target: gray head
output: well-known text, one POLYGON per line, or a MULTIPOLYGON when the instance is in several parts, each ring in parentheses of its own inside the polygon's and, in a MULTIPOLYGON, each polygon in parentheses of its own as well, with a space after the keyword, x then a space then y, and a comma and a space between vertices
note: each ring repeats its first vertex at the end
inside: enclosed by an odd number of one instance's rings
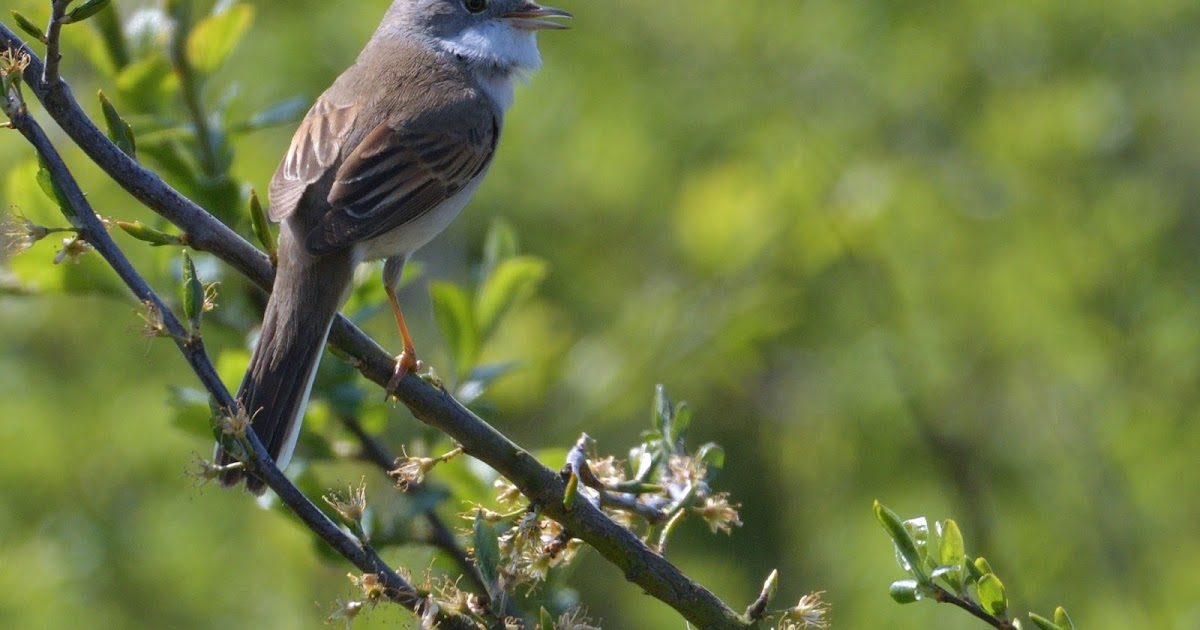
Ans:
POLYGON ((535 37, 536 31, 543 29, 566 29, 566 25, 548 20, 553 17, 570 18, 571 14, 560 9, 542 6, 531 0, 395 0, 389 9, 376 36, 397 34, 421 38, 428 43, 476 64, 508 74, 536 70, 541 64, 535 37))

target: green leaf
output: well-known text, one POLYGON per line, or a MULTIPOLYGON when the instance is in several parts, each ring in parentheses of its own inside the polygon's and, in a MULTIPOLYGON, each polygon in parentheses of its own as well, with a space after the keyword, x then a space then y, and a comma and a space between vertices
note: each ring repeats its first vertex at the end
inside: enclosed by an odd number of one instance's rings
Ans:
POLYGON ((675 444, 670 441, 671 427, 673 422, 674 410, 670 399, 663 385, 657 384, 655 392, 652 421, 654 428, 662 437, 666 446, 671 452, 675 452, 675 444))
POLYGON ((656 449, 650 450, 644 444, 638 457, 638 467, 635 479, 641 482, 648 483, 657 471, 661 463, 663 455, 663 451, 656 449))
POLYGON ((43 192, 50 200, 55 202, 63 216, 67 218, 73 225, 77 225, 77 217, 74 208, 70 205, 64 192, 57 181, 53 177, 50 171, 40 156, 38 157, 39 169, 37 173, 37 181, 43 192))
POLYGON ((42 29, 33 23, 16 10, 12 10, 11 12, 19 28, 42 44, 47 44, 47 37, 42 29))
POLYGON ((188 36, 187 43, 187 59, 191 66, 198 72, 205 75, 214 73, 224 63, 248 30, 253 21, 255 11, 253 6, 245 3, 239 3, 229 7, 224 11, 207 17, 199 21, 188 36))
POLYGON ((513 371, 521 363, 514 361, 479 365, 473 366, 455 392, 455 398, 465 405, 470 405, 481 397, 495 380, 513 371))
POLYGON ((539 630, 555 630, 555 624, 551 615, 544 606, 539 609, 539 630))
POLYGON ((477 512, 474 520, 473 531, 474 556, 477 567, 485 581, 490 595, 494 595, 499 576, 500 550, 497 535, 492 525, 482 518, 482 512, 477 512))
POLYGON ((270 257, 274 262, 277 256, 276 245, 266 213, 260 202, 255 189, 250 189, 249 202, 252 231, 270 257))
POLYGON ((895 581, 891 584, 889 590, 889 594, 893 600, 900 604, 907 604, 919 601, 922 597, 920 591, 919 585, 916 580, 908 579, 895 581))
POLYGON ((1029 618, 1031 622, 1041 630, 1065 630, 1049 620, 1034 613, 1029 613, 1029 618))
POLYGON ((454 359, 456 373, 460 379, 466 374, 475 362, 479 345, 479 336, 469 298, 460 286, 448 282, 434 282, 429 286, 436 320, 454 359))
POLYGON ((149 227, 139 221, 129 222, 121 221, 117 223, 118 227, 134 238, 152 245, 153 246, 179 246, 184 244, 181 238, 149 227))
POLYGON ((83 21, 95 15, 109 6, 111 0, 85 0, 87 1, 67 13, 66 18, 66 23, 75 23, 83 21))
POLYGON ((991 614, 997 616, 1004 616, 1007 610, 1008 605, 1003 584, 994 573, 987 573, 979 581, 976 588, 978 593, 981 605, 991 614))
POLYGON ((170 421, 175 427, 189 434, 209 440, 213 438, 213 432, 212 411, 210 407, 210 397, 206 392, 197 389, 174 386, 168 386, 168 406, 174 411, 170 421))
POLYGON ((110 65, 114 72, 127 65, 130 61, 128 42, 117 12, 115 10, 100 13, 92 24, 103 41, 103 47, 107 57, 107 63, 97 65, 104 67, 110 65))
POLYGON ((572 508, 578 498, 579 490, 578 492, 579 477, 573 471, 568 479, 564 492, 563 501, 563 507, 569 510, 572 508))
POLYGON ((198 278, 194 264, 188 252, 184 250, 182 254, 182 265, 183 279, 182 298, 185 314, 190 323, 193 334, 199 334, 204 304, 204 288, 198 278))
POLYGON ((508 221, 498 216, 492 222, 486 237, 484 247, 484 277, 490 276, 493 270, 501 262, 517 255, 518 249, 518 240, 515 230, 508 221))
POLYGON ((98 95, 106 125, 108 137, 120 148, 123 153, 136 160, 136 146, 134 134, 130 125, 122 118, 106 95, 101 90, 98 95))
POLYGON ((476 309, 479 327, 485 337, 493 330, 503 314, 513 306, 529 296, 546 277, 548 269, 546 262, 536 257, 523 256, 509 258, 500 262, 484 280, 476 292, 476 309))
POLYGON ((711 478, 712 471, 722 471, 725 461, 725 452, 723 448, 717 444, 712 442, 702 445, 698 450, 696 456, 697 460, 709 469, 711 478))
POLYGON ((965 548, 961 533, 955 521, 948 519, 942 523, 940 530, 941 540, 939 551, 939 563, 943 565, 950 565, 961 564, 965 556, 965 548))
POLYGON ((152 113, 163 111, 179 88, 179 80, 167 59, 160 53, 153 53, 124 67, 116 76, 117 93, 120 101, 140 113, 152 113))
POLYGON ((876 517, 894 543, 896 550, 898 562, 903 569, 913 575, 922 586, 929 583, 930 579, 923 566, 923 559, 916 542, 909 530, 896 514, 876 500, 873 507, 874 513, 876 517))
POLYGON ((974 566, 979 575, 978 574, 978 579, 980 579, 987 574, 994 573, 989 562, 982 556, 975 559, 974 566))
POLYGON ((1059 626, 1063 630, 1075 630, 1076 626, 1063 607, 1060 606, 1056 608, 1054 615, 1055 624, 1059 626))
POLYGON ((234 126, 232 131, 239 132, 245 132, 257 130, 277 125, 296 122, 301 118, 310 106, 310 102, 306 98, 295 97, 268 107, 252 115, 250 119, 239 125, 234 126))
POLYGON ((972 581, 976 582, 990 571, 982 571, 979 569, 977 561, 973 561, 968 557, 964 558, 968 581, 972 581))
POLYGON ((684 401, 675 406, 671 437, 677 448, 682 449, 685 443, 687 431, 690 426, 692 419, 692 411, 684 401))
POLYGON ((961 593, 963 581, 963 565, 965 561, 965 548, 961 533, 955 521, 950 518, 939 524, 940 541, 938 557, 938 564, 948 569, 942 576, 956 592, 961 593))

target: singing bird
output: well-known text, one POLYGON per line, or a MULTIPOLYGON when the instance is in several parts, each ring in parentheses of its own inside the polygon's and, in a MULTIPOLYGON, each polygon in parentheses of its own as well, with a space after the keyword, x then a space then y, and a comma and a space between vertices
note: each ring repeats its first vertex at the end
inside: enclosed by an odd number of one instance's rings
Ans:
MULTIPOLYGON (((383 281, 404 342, 391 385, 417 367, 415 352, 395 292, 405 261, 453 220, 479 187, 490 166, 502 129, 504 115, 514 100, 514 82, 541 67, 536 31, 567 28, 551 19, 572 17, 564 10, 540 6, 532 0, 395 0, 358 58, 316 101, 298 128, 269 186, 270 218, 281 223, 276 274, 258 342, 237 396, 260 439, 281 470, 291 459, 318 364, 333 319, 350 292, 354 270, 362 262, 384 259, 383 281)), ((219 479, 228 487, 245 480, 247 490, 261 495, 266 483, 232 464, 237 460, 217 446, 216 460, 227 467, 219 479)))

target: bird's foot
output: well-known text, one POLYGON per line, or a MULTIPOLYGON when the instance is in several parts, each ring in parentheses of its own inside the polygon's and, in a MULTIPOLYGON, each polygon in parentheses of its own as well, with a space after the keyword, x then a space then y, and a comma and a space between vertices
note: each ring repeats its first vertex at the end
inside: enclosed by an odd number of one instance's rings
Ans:
POLYGON ((424 368, 424 364, 414 356, 416 354, 406 351, 399 354, 393 374, 387 385, 387 392, 390 396, 394 394, 401 381, 409 374, 416 374, 424 368))

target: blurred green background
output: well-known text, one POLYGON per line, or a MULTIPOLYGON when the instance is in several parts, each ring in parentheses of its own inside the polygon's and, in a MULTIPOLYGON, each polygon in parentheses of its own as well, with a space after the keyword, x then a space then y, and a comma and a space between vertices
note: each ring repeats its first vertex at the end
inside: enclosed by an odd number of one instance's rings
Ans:
MULTIPOLYGON (((538 295, 512 315, 486 354, 525 363, 490 395, 491 421, 528 449, 563 448, 586 430, 605 452, 622 455, 648 425, 652 387, 660 382, 695 410, 694 439, 724 444, 728 463, 717 483, 741 503, 744 526, 725 539, 690 521, 669 550, 670 558, 740 611, 773 567, 781 571, 780 606, 811 590, 824 590, 838 628, 977 628, 983 625, 960 611, 925 603, 901 608, 888 599, 887 584, 902 576, 869 506, 878 498, 903 516, 956 517, 972 554, 986 555, 1004 580, 1015 609, 1048 613, 1060 603, 1086 628, 1200 628, 1200 428, 1200 5, 1191 0, 956 2, 840 0, 680 3, 560 1, 577 16, 571 31, 541 36, 545 68, 518 95, 491 175, 463 216, 421 254, 427 277, 466 280, 492 216, 506 216, 521 234, 523 251, 547 259, 552 272, 538 295)), ((186 471, 211 444, 172 425, 166 387, 195 383, 173 346, 141 337, 133 303, 95 257, 65 271, 49 267, 58 241, 50 238, 10 262, 34 296, 0 295, 0 626, 8 628, 320 628, 337 598, 351 597, 346 564, 324 560, 292 519, 236 493, 198 486, 186 471)), ((236 84, 233 114, 243 116, 295 95, 311 100, 353 59, 388 3, 258 2, 253 30, 203 96, 209 105, 236 84)), ((684 622, 591 553, 570 578, 582 602, 605 628, 684 628, 684 622)), ((14 134, 2 134, 0 201, 33 217, 52 217, 32 182, 31 148, 14 134)), ((263 191, 292 133, 288 125, 238 138, 233 174, 263 191)), ((150 216, 56 135, 100 213, 126 220, 150 216)), ((445 364, 423 283, 402 294, 427 362, 445 364)), ((64 73, 94 115, 96 89, 113 90, 80 58, 84 40, 68 31, 64 73)), ((234 333, 208 339, 236 386, 246 341, 234 333)), ((428 551, 414 546, 385 554, 419 575, 430 563, 428 551)), ((358 627, 407 627, 408 613, 380 608, 358 627)), ((117 237, 146 267, 178 255, 117 237)), ((403 409, 394 409, 391 447, 421 432, 403 409)), ((368 468, 330 473, 343 484, 366 472, 372 492, 384 494, 387 482, 368 468)), ((230 302, 244 304, 237 279, 210 265, 230 302)), ((44 23, 48 3, 20 0, 9 5, 44 23)), ((399 345, 383 316, 367 327, 387 346, 399 345)), ((448 520, 465 507, 451 500, 441 510, 448 520)), ((126 17, 140 4, 117 1, 126 17)))

